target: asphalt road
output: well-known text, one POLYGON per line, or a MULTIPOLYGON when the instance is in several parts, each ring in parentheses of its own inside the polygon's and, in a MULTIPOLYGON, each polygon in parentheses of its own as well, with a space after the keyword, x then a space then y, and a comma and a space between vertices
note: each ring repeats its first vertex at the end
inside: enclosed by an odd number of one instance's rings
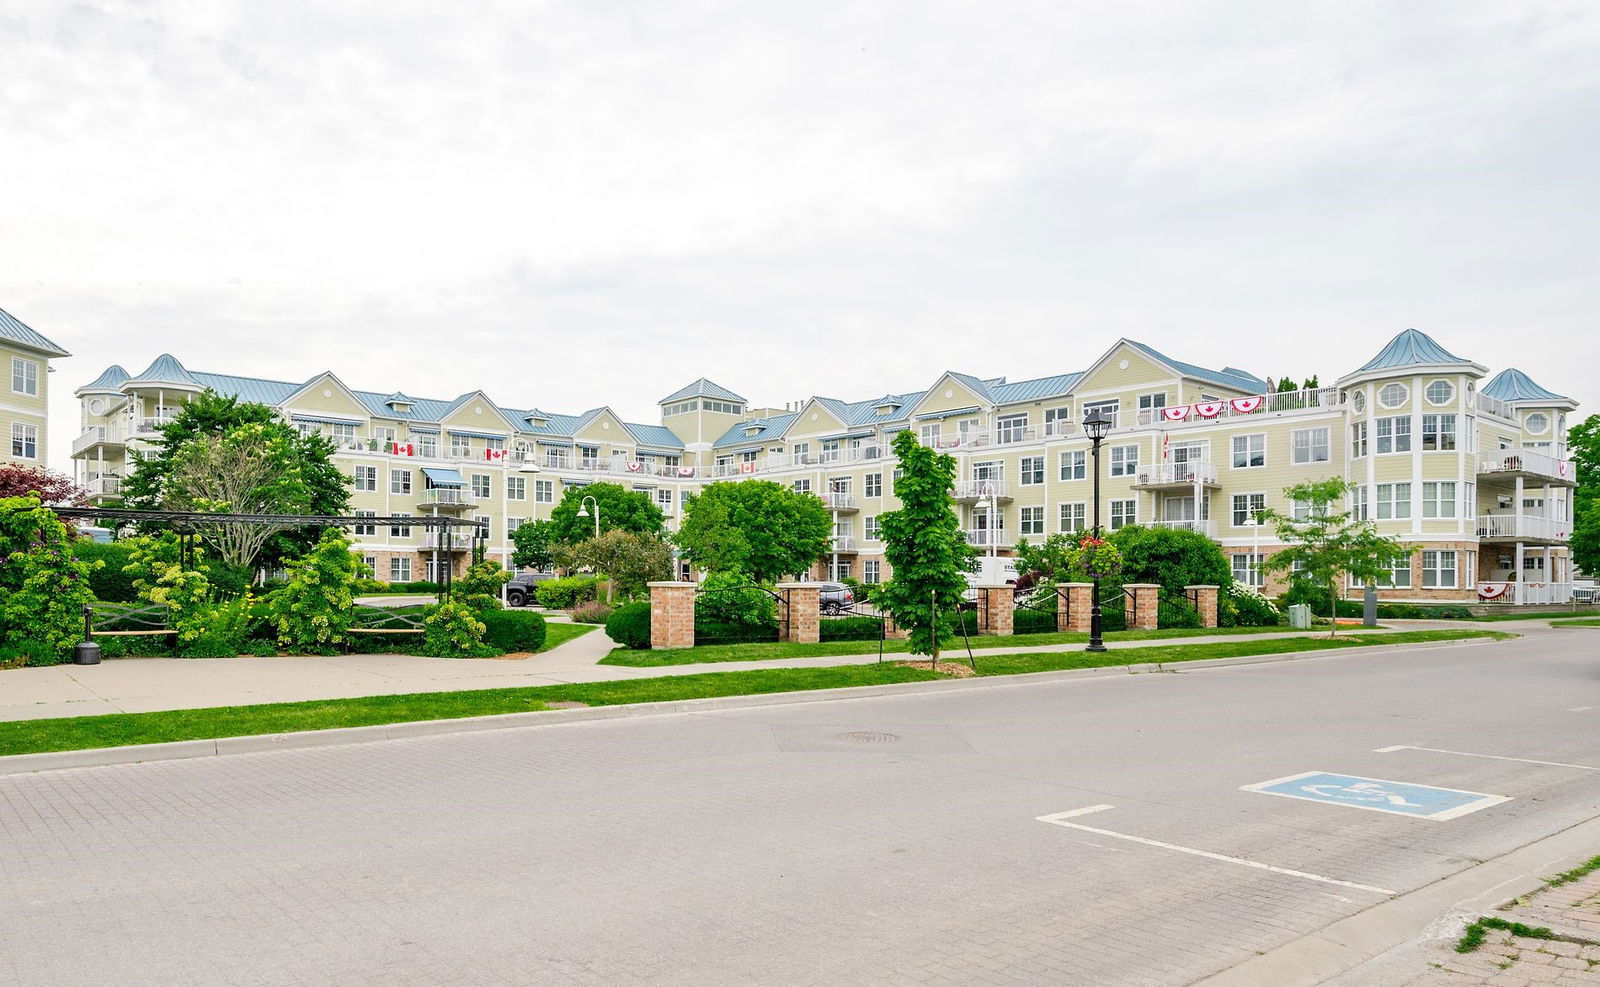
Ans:
POLYGON ((1566 629, 1504 644, 1406 650, 1177 673, 980 682, 965 690, 658 716, 194 760, 79 769, 0 778, 0 902, 4 902, 0 984, 1186 984, 1386 899, 1600 814, 1600 644, 1594 632, 1566 629), (1511 799, 1442 822, 1240 790, 1242 786, 1314 771, 1467 790, 1511 799), (1042 823, 1038 818, 1102 805, 1094 812, 1042 823))

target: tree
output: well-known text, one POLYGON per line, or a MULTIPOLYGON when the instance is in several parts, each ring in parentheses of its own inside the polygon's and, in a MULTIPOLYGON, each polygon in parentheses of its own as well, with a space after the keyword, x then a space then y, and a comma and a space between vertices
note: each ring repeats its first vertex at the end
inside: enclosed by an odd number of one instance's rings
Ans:
POLYGON ((785 575, 806 571, 829 547, 832 526, 831 513, 819 498, 771 481, 716 482, 689 498, 683 523, 673 539, 694 566, 709 572, 743 572, 758 582, 772 582, 785 575))
POLYGON ((893 568, 893 579, 879 586, 872 602, 890 614, 897 626, 908 630, 910 651, 930 655, 937 661, 941 639, 951 633, 950 621, 938 622, 939 613, 957 608, 967 585, 964 574, 973 551, 964 538, 951 499, 956 467, 954 458, 923 446, 910 430, 896 435, 892 446, 900 464, 900 475, 894 480, 894 492, 902 504, 901 509, 880 515, 886 559, 893 568))
POLYGON ((1138 526, 1121 527, 1108 535, 1108 541, 1120 550, 1122 559, 1121 575, 1124 582, 1157 582, 1170 594, 1179 597, 1189 585, 1215 585, 1224 593, 1232 587, 1233 579, 1231 564, 1218 545, 1201 533, 1188 530, 1138 526))
POLYGON ((1411 550, 1396 539, 1380 535, 1372 521, 1355 521, 1349 512, 1335 512, 1334 507, 1346 498, 1351 486, 1341 476, 1287 487, 1284 492, 1289 501, 1309 505, 1309 513, 1303 521, 1269 508, 1260 515, 1273 524, 1278 539, 1288 547, 1270 556, 1264 564, 1268 571, 1298 570, 1297 577, 1312 585, 1326 588, 1330 596, 1331 636, 1336 633, 1339 584, 1347 576, 1363 583, 1373 583, 1388 575, 1393 566, 1411 555, 1411 550))
MULTIPOLYGON (((237 482, 203 474, 202 464, 209 458, 212 469, 225 468, 230 461, 218 442, 244 427, 254 426, 262 448, 292 464, 297 477, 297 488, 273 483, 285 496, 278 502, 257 501, 267 508, 260 513, 348 514, 351 480, 332 460, 336 448, 330 440, 318 434, 303 435, 280 419, 272 407, 206 391, 184 405, 176 417, 165 425, 154 456, 136 461, 122 487, 124 507, 147 510, 188 510, 175 504, 214 498, 202 492, 209 488, 231 487, 234 498, 255 499, 237 482), (183 482, 175 488, 172 476, 181 463, 188 466, 183 482), (182 451, 195 445, 210 446, 209 451, 184 455, 182 451)), ((319 543, 321 527, 268 529, 250 557, 252 562, 274 563, 305 554, 319 543)), ((225 509, 230 513, 247 513, 237 502, 225 509)))
POLYGON ((552 522, 547 520, 527 520, 511 532, 511 537, 515 546, 512 562, 514 568, 548 569, 553 563, 552 549, 554 542, 555 528, 552 522))
POLYGON ((629 597, 642 593, 648 581, 670 579, 673 569, 672 549, 660 536, 636 534, 628 531, 612 530, 573 546, 575 564, 589 567, 608 576, 607 603, 612 602, 614 592, 619 589, 629 597))
POLYGON ((1576 486, 1573 497, 1574 522, 1570 542, 1573 565, 1589 575, 1600 573, 1600 414, 1594 414, 1570 429, 1568 435, 1569 455, 1574 467, 1576 486))
POLYGON ((86 502, 87 492, 69 477, 41 467, 14 463, 0 466, 0 498, 10 498, 37 495, 45 506, 76 506, 86 502))
POLYGON ((553 509, 550 521, 554 537, 551 542, 572 545, 595 537, 595 509, 598 504, 600 532, 622 530, 638 534, 659 535, 663 530, 664 519, 661 511, 649 494, 609 483, 597 483, 586 486, 565 488, 562 499, 553 509), (589 517, 578 517, 580 509, 587 510, 589 517), (593 504, 583 504, 585 497, 593 498, 593 504))
POLYGON ((1066 580, 1069 566, 1078 541, 1077 537, 1063 533, 1051 533, 1038 546, 1032 545, 1026 538, 1022 538, 1014 549, 1019 574, 1035 574, 1040 583, 1052 583, 1066 580))

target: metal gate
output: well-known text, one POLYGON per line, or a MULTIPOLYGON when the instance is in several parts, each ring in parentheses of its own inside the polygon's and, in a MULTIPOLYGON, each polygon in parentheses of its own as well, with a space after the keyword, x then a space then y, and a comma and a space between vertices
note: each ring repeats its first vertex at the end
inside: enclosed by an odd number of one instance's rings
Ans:
POLYGON ((695 645, 770 642, 776 642, 789 637, 789 617, 787 600, 779 593, 759 584, 745 584, 738 586, 696 591, 695 608, 695 645), (764 608, 769 598, 774 604, 776 620, 770 623, 763 620, 752 621, 750 611, 754 608, 764 608))

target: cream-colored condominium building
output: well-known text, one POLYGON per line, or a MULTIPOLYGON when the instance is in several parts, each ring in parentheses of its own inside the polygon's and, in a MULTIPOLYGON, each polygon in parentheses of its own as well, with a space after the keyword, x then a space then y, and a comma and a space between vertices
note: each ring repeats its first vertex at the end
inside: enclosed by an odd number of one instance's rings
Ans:
POLYGON ((8 375, 9 387, 0 393, 0 464, 15 463, 44 466, 47 455, 47 411, 49 360, 71 354, 5 311, 0 309, 0 364, 8 375))
MULTIPOLYGON (((958 460, 957 508, 970 541, 981 551, 1005 554, 1019 539, 1086 530, 1092 523, 1092 459, 1079 423, 1093 409, 1115 422, 1101 449, 1102 523, 1110 529, 1134 523, 1198 530, 1223 545, 1240 580, 1261 584, 1260 559, 1279 547, 1253 516, 1264 507, 1292 510, 1282 493, 1291 484, 1340 475, 1355 485, 1351 508, 1417 549, 1382 592, 1391 599, 1543 602, 1571 597, 1568 550, 1573 482, 1563 439, 1574 403, 1508 368, 1484 384, 1487 367, 1451 354, 1423 333, 1409 329, 1332 386, 1280 393, 1246 370, 1200 368, 1124 338, 1079 372, 1015 381, 948 372, 921 390, 847 401, 817 396, 782 408, 752 408, 745 398, 703 378, 660 401, 661 424, 627 423, 605 406, 574 415, 502 406, 480 391, 445 400, 351 389, 329 372, 295 383, 197 372, 164 355, 135 377, 116 366, 80 389, 86 430, 73 448, 80 479, 101 497, 115 496, 117 478, 183 403, 206 388, 274 406, 293 425, 332 436, 354 484, 353 508, 371 515, 450 513, 488 523, 490 556, 509 557, 509 532, 526 519, 547 517, 566 489, 610 481, 649 493, 675 527, 688 496, 708 483, 765 478, 817 495, 833 510, 833 548, 814 571, 874 582, 888 578, 878 518, 896 507, 891 438, 905 429, 958 460)), ((431 578, 431 537, 414 528, 357 527, 354 541, 382 579, 431 578)), ((448 544, 458 567, 467 543, 448 544)))

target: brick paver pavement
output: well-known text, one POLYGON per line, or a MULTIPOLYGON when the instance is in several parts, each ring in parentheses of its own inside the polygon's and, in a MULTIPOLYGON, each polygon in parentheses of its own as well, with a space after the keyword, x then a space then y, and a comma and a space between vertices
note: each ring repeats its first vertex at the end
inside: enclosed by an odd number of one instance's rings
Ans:
POLYGON ((1561 987, 1600 987, 1600 870, 1577 881, 1540 891, 1489 914, 1532 927, 1547 927, 1557 934, 1585 942, 1519 937, 1503 930, 1488 930, 1482 947, 1464 955, 1453 951, 1454 940, 1434 942, 1428 950, 1429 971, 1411 981, 1411 987, 1527 987, 1546 984, 1561 987))

